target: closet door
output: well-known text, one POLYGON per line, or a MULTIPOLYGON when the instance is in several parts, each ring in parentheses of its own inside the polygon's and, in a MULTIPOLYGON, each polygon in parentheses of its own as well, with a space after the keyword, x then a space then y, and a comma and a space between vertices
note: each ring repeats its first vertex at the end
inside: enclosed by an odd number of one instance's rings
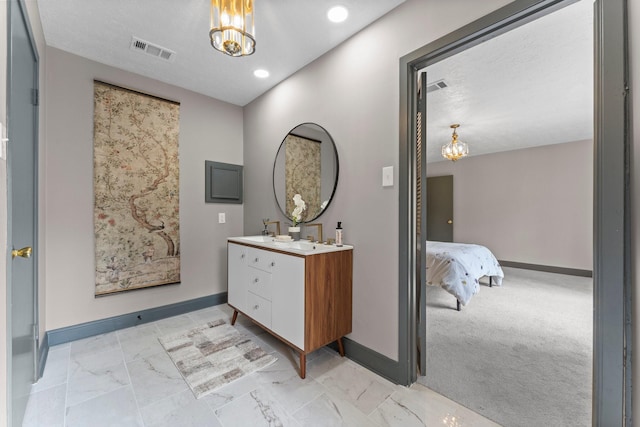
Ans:
POLYGON ((32 385, 38 378, 38 358, 39 338, 37 274, 38 262, 37 222, 38 214, 38 173, 37 166, 38 144, 38 54, 30 33, 27 13, 23 2, 12 0, 8 4, 4 2, 3 7, 8 7, 9 14, 8 73, 7 135, 9 139, 7 160, 8 232, 7 239, 9 250, 7 254, 7 314, 8 318, 7 359, 9 396, 8 408, 10 425, 21 426, 32 385))
POLYGON ((427 236, 426 240, 430 241, 453 242, 453 229, 454 225, 453 218, 453 175, 430 177, 426 179, 427 183, 427 207, 426 218, 427 236))

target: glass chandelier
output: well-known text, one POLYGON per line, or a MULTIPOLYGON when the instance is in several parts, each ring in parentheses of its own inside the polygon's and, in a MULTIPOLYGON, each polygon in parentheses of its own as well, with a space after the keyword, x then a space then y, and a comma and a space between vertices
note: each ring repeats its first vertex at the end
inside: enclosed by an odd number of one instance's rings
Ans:
POLYGON ((253 55, 255 48, 254 5, 254 0, 211 0, 211 11, 210 16, 211 24, 210 37, 212 46, 217 50, 234 57, 253 55))
POLYGON ((453 128, 452 141, 442 146, 442 150, 441 153, 444 158, 452 161, 456 161, 461 158, 467 156, 469 152, 467 144, 463 142, 458 140, 458 135, 456 131, 460 124, 453 124, 449 127, 453 128))

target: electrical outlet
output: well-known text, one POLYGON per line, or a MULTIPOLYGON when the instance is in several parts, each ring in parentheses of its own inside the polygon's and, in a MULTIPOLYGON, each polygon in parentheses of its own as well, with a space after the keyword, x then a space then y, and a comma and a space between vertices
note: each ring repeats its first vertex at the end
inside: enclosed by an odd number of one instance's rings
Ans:
POLYGON ((219 213, 218 216, 218 222, 221 224, 226 222, 226 217, 225 213, 219 213))

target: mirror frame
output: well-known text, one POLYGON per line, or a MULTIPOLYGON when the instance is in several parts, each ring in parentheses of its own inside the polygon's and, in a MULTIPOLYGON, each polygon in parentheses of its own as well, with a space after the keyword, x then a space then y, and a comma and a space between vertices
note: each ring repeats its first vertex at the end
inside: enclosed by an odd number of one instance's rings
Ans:
POLYGON ((325 133, 328 137, 333 149, 333 153, 335 160, 335 172, 333 186, 327 205, 312 217, 304 220, 299 224, 305 224, 314 221, 324 213, 330 205, 335 195, 339 178, 339 159, 336 144, 331 134, 322 126, 313 122, 304 122, 295 126, 285 135, 276 152, 273 164, 272 173, 272 184, 274 197, 277 205, 281 212, 287 219, 292 220, 290 213, 286 212, 286 206, 281 206, 276 190, 276 167, 280 152, 283 148, 288 136, 292 134, 296 135, 294 131, 301 126, 312 125, 318 128, 325 133))

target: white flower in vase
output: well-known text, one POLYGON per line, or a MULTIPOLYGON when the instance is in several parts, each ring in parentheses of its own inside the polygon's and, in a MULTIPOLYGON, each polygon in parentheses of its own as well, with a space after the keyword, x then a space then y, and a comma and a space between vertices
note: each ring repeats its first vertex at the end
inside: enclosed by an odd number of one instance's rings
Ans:
POLYGON ((293 227, 297 227, 302 220, 302 215, 306 208, 306 204, 302 198, 300 194, 295 194, 293 198, 294 203, 295 207, 291 215, 292 215, 293 227))

